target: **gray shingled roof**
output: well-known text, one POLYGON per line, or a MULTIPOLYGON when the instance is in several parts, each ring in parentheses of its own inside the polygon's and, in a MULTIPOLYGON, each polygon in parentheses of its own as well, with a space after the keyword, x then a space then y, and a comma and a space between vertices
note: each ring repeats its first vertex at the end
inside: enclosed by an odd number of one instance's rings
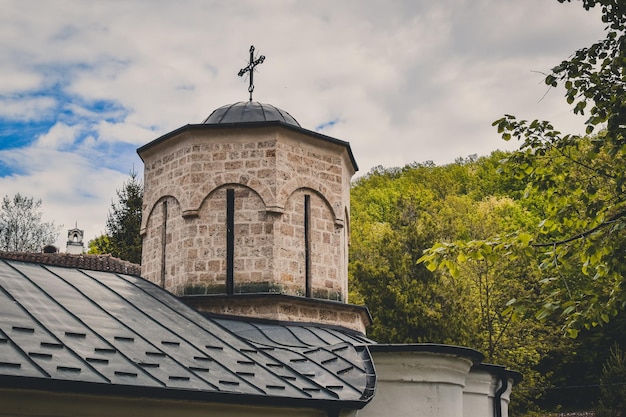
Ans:
POLYGON ((248 403, 298 404, 316 401, 358 408, 364 406, 373 394, 375 379, 366 337, 323 326, 248 322, 243 319, 206 317, 186 306, 168 292, 137 276, 0 259, 0 387, 34 386, 53 390, 65 387, 91 393, 111 392, 133 396, 133 388, 145 395, 218 401, 240 401, 243 394, 248 403))

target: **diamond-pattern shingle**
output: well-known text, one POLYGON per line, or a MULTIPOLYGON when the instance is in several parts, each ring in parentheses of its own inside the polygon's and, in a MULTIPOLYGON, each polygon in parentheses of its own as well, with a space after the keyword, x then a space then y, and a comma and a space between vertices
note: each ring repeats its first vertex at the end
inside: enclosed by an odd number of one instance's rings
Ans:
POLYGON ((10 387, 14 377, 28 377, 43 381, 67 381, 86 384, 96 391, 99 386, 149 387, 167 393, 245 394, 254 399, 273 398, 277 400, 349 402, 355 407, 363 406, 373 394, 373 369, 367 348, 368 339, 352 332, 306 325, 266 323, 253 323, 243 319, 207 317, 189 308, 172 295, 136 275, 84 268, 76 265, 70 267, 31 262, 28 256, 20 260, 0 255, 0 384, 10 387))

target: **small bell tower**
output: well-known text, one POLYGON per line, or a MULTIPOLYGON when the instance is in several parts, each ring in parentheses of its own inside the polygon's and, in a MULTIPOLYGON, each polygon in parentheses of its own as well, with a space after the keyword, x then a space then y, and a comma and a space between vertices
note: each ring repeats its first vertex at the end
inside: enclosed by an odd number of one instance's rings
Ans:
POLYGON ((68 238, 66 246, 66 252, 69 254, 80 254, 84 253, 84 242, 83 244, 84 231, 77 228, 77 225, 75 225, 75 228, 68 230, 68 238))

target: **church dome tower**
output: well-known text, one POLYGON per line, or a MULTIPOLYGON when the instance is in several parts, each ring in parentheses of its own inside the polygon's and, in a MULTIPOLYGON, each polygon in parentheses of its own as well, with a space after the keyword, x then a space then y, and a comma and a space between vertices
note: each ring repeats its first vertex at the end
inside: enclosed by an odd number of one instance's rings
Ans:
POLYGON ((363 331, 370 318, 365 309, 347 304, 350 181, 357 168, 349 143, 305 129, 287 112, 271 105, 250 101, 223 106, 215 110, 202 123, 183 126, 139 148, 138 153, 144 162, 144 201, 141 233, 143 237, 142 276, 183 298, 198 309, 222 313, 298 321, 316 321, 325 316, 330 322, 363 331))

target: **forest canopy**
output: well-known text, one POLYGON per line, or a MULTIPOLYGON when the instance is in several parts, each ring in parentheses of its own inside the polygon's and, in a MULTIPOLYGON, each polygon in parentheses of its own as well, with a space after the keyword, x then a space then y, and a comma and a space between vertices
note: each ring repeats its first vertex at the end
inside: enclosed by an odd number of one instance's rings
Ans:
POLYGON ((468 157, 442 167, 427 162, 389 169, 379 167, 353 182, 351 193, 351 238, 349 272, 350 282, 349 303, 367 305, 375 322, 368 329, 368 335, 382 343, 440 343, 468 346, 483 352, 487 362, 502 364, 523 374, 525 379, 515 390, 513 408, 519 412, 565 405, 574 409, 578 406, 588 409, 597 399, 602 363, 609 358, 611 347, 616 344, 624 348, 626 337, 624 314, 619 312, 608 325, 581 330, 577 339, 564 337, 568 322, 562 314, 545 315, 545 271, 537 262, 546 250, 529 244, 509 245, 503 241, 495 245, 495 237, 529 235, 543 220, 549 203, 545 194, 529 192, 525 180, 509 170, 497 172, 502 163, 514 154, 497 151, 486 157, 468 157), (437 259, 437 269, 423 259, 424 253, 437 259))

